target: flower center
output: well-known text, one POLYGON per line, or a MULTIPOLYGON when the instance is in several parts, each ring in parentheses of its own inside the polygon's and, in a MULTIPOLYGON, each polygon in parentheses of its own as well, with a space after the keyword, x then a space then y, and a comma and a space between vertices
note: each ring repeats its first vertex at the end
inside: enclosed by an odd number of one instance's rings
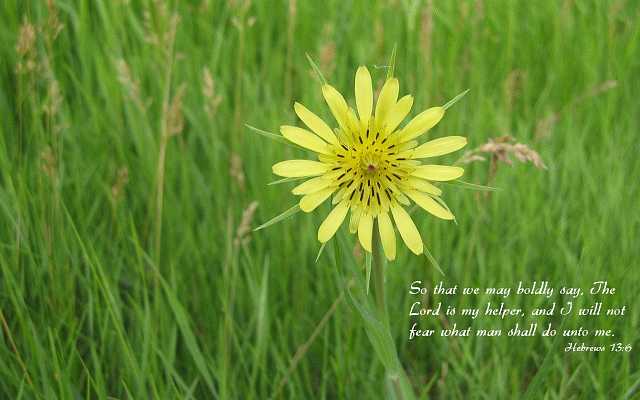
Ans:
POLYGON ((370 175, 368 176, 376 175, 378 171, 379 167, 381 161, 379 156, 374 152, 365 152, 360 159, 360 166, 364 175, 370 175))

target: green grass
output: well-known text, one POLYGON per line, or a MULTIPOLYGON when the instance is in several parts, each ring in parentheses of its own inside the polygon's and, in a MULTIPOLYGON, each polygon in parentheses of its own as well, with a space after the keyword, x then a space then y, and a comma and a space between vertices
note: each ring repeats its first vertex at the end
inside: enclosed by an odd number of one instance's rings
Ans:
MULTIPOLYGON (((449 110, 432 135, 466 134, 471 149, 496 136, 508 134, 539 151, 549 170, 538 170, 529 165, 500 166, 492 185, 503 189, 490 195, 446 186, 445 198, 458 218, 458 226, 414 213, 419 230, 447 276, 403 247, 387 271, 387 299, 398 354, 416 391, 432 398, 518 398, 530 387, 532 399, 621 398, 640 382, 640 334, 639 212, 640 42, 640 7, 635 1, 536 1, 421 2, 299 1, 294 11, 284 2, 255 2, 246 9, 217 1, 174 2, 163 8, 153 1, 57 1, 57 18, 63 27, 55 39, 52 13, 41 0, 0 2, 0 339, 0 398, 182 398, 265 399, 275 394, 283 398, 382 398, 384 371, 373 352, 358 315, 343 298, 330 249, 338 244, 348 256, 355 240, 343 229, 317 262, 316 230, 329 206, 311 215, 302 213, 250 236, 242 245, 234 242, 244 209, 254 200, 259 204, 251 226, 257 226, 295 204, 290 183, 270 187, 272 163, 303 153, 253 133, 244 122, 275 133, 280 124, 296 122, 292 105, 295 99, 328 116, 305 51, 318 62, 325 77, 352 100, 353 75, 358 64, 368 65, 379 83, 394 43, 398 46, 395 71, 403 93, 415 94, 414 112, 447 101, 467 88, 471 92, 449 110), (470 286, 497 286, 538 279, 561 285, 588 287, 593 280, 606 279, 620 292, 604 304, 628 304, 626 318, 566 319, 566 326, 610 327, 620 342, 634 344, 632 353, 565 353, 549 339, 476 338, 407 340, 410 281, 419 280, 470 286), (170 136, 169 106, 184 83, 183 126, 179 135, 170 136), (23 22, 38 26, 34 48, 21 57, 15 49, 23 22), (209 69, 221 101, 214 114, 204 107, 213 101, 203 93, 203 68, 209 69), (234 153, 243 162, 244 187, 229 173, 234 153), (536 126, 558 113, 545 137, 536 136, 536 126), (180 15, 173 47, 170 33, 171 13, 180 15), (31 59, 36 67, 32 72, 16 73, 16 66, 31 59), (594 88, 614 79, 616 86, 594 96, 594 88), (133 84, 129 84, 119 59, 126 62, 133 84), (316 329, 337 298, 335 311, 316 329), (158 176, 164 185, 158 197, 158 176)), ((486 185, 488 163, 470 164, 465 180, 486 185)), ((431 298, 472 306, 488 298, 431 298)), ((534 298, 510 298, 508 304, 536 307, 534 298)), ((423 322, 424 328, 441 326, 440 320, 423 322)))

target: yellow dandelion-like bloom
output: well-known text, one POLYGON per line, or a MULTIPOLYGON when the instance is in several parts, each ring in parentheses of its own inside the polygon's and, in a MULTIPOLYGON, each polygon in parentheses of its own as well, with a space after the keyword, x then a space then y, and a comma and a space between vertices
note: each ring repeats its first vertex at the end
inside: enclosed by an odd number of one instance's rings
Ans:
POLYGON ((298 207, 306 212, 311 212, 333 195, 332 202, 335 206, 318 229, 318 241, 325 243, 332 238, 350 211, 349 231, 357 234, 362 247, 368 252, 372 251, 372 232, 376 218, 383 249, 387 259, 394 260, 396 255, 396 241, 392 218, 405 244, 415 254, 423 253, 424 245, 420 234, 405 207, 413 202, 436 217, 451 221, 455 217, 439 198, 443 191, 430 182, 455 180, 463 175, 464 170, 460 167, 424 164, 421 160, 454 152, 466 146, 466 137, 452 136, 435 139, 419 145, 417 139, 440 121, 445 113, 445 107, 433 107, 422 112, 401 128, 400 124, 409 113, 413 104, 413 96, 407 95, 398 100, 399 84, 396 78, 387 79, 379 94, 375 108, 371 75, 366 67, 360 66, 355 75, 355 98, 357 114, 334 87, 327 84, 322 85, 322 93, 338 125, 335 129, 300 103, 295 103, 295 112, 309 130, 294 126, 281 126, 280 131, 286 139, 317 154, 317 160, 286 160, 272 166, 273 173, 286 178, 312 178, 293 188, 292 193, 301 197, 298 207))

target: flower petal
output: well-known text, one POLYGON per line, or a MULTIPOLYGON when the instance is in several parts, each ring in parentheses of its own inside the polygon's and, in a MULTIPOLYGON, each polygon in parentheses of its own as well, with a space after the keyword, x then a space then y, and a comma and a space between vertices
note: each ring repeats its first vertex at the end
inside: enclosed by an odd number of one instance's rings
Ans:
POLYGON ((390 110, 387 118, 387 122, 385 128, 387 133, 393 132, 409 113, 412 107, 413 103, 413 97, 409 95, 406 95, 399 100, 390 110))
POLYGON ((356 72, 355 83, 355 94, 356 104, 361 123, 366 127, 370 118, 373 106, 373 99, 372 80, 369 72, 367 68, 361 65, 356 72))
POLYGON ((372 237, 373 221, 373 217, 370 213, 366 213, 361 216, 358 227, 358 237, 360 242, 362 246, 366 251, 371 252, 372 250, 372 237))
POLYGON ((449 211, 443 207, 431 197, 425 194, 415 191, 406 191, 405 193, 418 205, 425 210, 430 213, 439 218, 447 220, 453 220, 454 218, 453 214, 449 211))
POLYGON ((323 174, 331 168, 331 165, 316 161, 308 160, 288 160, 277 163, 271 167, 274 174, 284 177, 298 177, 315 176, 323 174))
POLYGON ((459 167, 448 166, 438 165, 422 165, 417 167, 411 174, 416 177, 434 181, 447 181, 454 180, 460 177, 464 174, 464 169, 459 167))
POLYGON ((459 150, 467 144, 467 138, 460 136, 449 136, 429 141, 421 145, 414 149, 413 154, 413 159, 421 158, 425 158, 438 156, 450 153, 459 150))
POLYGON ((292 189, 292 194, 297 195, 304 195, 314 193, 326 188, 331 184, 331 180, 327 179, 325 176, 320 176, 308 180, 297 186, 292 189))
POLYGON ((422 254, 423 250, 423 244, 422 239, 415 225, 410 216, 404 208, 398 205, 396 205, 391 207, 391 211, 398 230, 403 240, 409 249, 416 255, 422 254))
POLYGON ((441 120, 446 110, 442 107, 434 107, 426 110, 416 116, 403 128, 400 134, 399 141, 403 142, 411 140, 419 136, 436 125, 441 120))
POLYGON ((388 260, 394 260, 396 256, 396 241, 393 226, 388 214, 385 212, 378 215, 378 222, 380 237, 385 255, 388 260))
POLYGON ((334 88, 330 85, 326 84, 322 88, 322 92, 325 99, 334 117, 342 129, 346 131, 348 127, 347 123, 348 113, 348 106, 343 96, 334 88))
POLYGON ((351 214, 349 226, 349 230, 352 234, 356 233, 358 228, 362 213, 362 209, 353 207, 351 209, 351 214))
POLYGON ((315 133, 326 141, 332 144, 339 144, 337 139, 335 135, 329 126, 319 117, 301 104, 296 102, 294 105, 294 109, 296 113, 305 125, 315 133))
POLYGON ((281 126, 280 131, 283 136, 290 141, 304 148, 314 151, 314 152, 323 154, 330 155, 327 143, 312 133, 302 128, 292 126, 288 126, 281 126))
POLYGON ((321 225, 318 231, 318 239, 321 243, 325 243, 333 237, 338 229, 342 223, 350 207, 348 201, 343 201, 334 208, 329 214, 321 225))
POLYGON ((420 179, 416 177, 410 176, 404 183, 405 186, 411 189, 414 189, 418 191, 427 193, 439 196, 442 194, 442 190, 430 183, 424 180, 420 179))
POLYGON ((335 189, 330 187, 311 194, 306 195, 302 197, 299 203, 300 209, 307 213, 312 211, 329 198, 329 196, 333 193, 335 189))
POLYGON ((399 90, 399 84, 397 78, 390 78, 385 83, 381 90, 377 101, 375 113, 376 125, 376 129, 386 129, 387 119, 389 112, 396 103, 399 90))
POLYGON ((360 130, 361 125, 359 121, 355 111, 352 108, 348 107, 346 122, 347 120, 347 126, 348 130, 352 133, 357 132, 360 130))

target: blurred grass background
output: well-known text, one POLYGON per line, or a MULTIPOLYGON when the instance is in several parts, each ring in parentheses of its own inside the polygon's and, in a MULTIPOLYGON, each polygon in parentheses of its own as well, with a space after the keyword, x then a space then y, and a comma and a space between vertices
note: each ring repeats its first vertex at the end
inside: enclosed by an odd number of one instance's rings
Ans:
MULTIPOLYGON (((10 1, 0 2, 0 240, 0 330, 0 398, 337 398, 381 398, 383 370, 373 354, 358 316, 343 299, 330 251, 314 262, 319 247, 315 232, 329 206, 312 215, 302 214, 256 234, 249 230, 294 204, 289 185, 271 186, 271 165, 298 152, 255 135, 242 126, 245 122, 275 132, 280 124, 296 122, 291 106, 295 99, 328 117, 317 82, 304 55, 308 51, 327 78, 351 100, 355 67, 367 64, 380 84, 394 43, 398 46, 396 69, 402 92, 415 95, 414 112, 442 103, 469 87, 470 93, 451 109, 431 135, 466 134, 471 149, 505 134, 539 152, 548 170, 517 163, 489 173, 489 161, 468 164, 465 180, 503 188, 492 196, 447 186, 445 198, 458 217, 458 226, 417 213, 415 222, 447 276, 403 247, 397 260, 388 266, 388 302, 399 355, 417 392, 425 398, 520 398, 552 349, 533 398, 576 399, 632 397, 639 378, 639 258, 640 210, 638 206, 640 87, 640 4, 636 1, 294 1, 10 1), (602 299, 606 306, 629 305, 626 318, 566 318, 566 327, 610 327, 616 338, 583 340, 588 343, 632 343, 631 353, 565 353, 546 338, 433 338, 407 342, 411 281, 466 286, 513 286, 519 281, 548 280, 554 285, 587 287, 600 278, 619 289, 615 296, 602 299)), ((468 306, 483 305, 489 297, 428 298, 468 306)), ((547 303, 533 298, 511 297, 505 303, 530 309, 547 303)), ((424 329, 467 320, 454 318, 420 321, 424 329)), ((350 255, 355 241, 342 230, 336 242, 350 255)), ((478 318, 473 326, 511 328, 511 323, 478 318)), ((593 300, 585 297, 575 303, 587 305, 593 300)))

